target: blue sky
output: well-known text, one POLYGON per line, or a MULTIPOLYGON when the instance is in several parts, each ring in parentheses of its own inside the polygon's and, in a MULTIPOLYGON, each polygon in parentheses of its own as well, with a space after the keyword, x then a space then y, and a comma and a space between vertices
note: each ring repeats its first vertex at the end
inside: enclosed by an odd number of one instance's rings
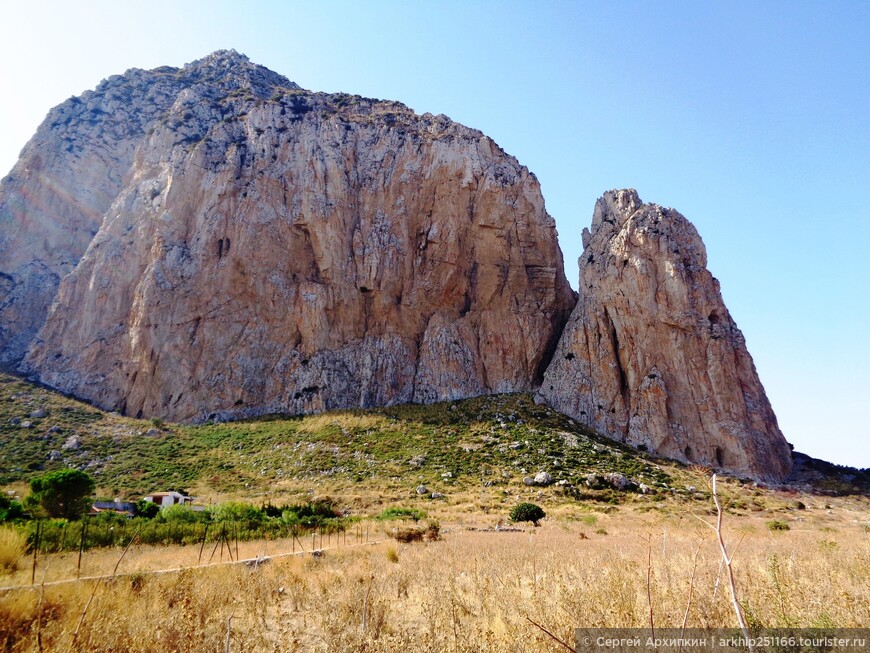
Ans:
POLYGON ((340 91, 401 101, 419 112, 441 113, 485 132, 539 176, 549 211, 557 221, 569 279, 576 288, 581 229, 589 224, 595 199, 610 188, 635 187, 643 199, 676 208, 695 223, 707 246, 710 270, 720 280, 725 301, 744 334, 785 436, 801 451, 842 464, 870 466, 870 439, 868 435, 870 279, 865 259, 870 197, 870 2, 851 2, 631 2, 310 2, 135 1, 41 2, 6 4, 0 34, 0 70, 4 91, 0 109, 0 175, 11 169, 19 151, 51 107, 130 67, 179 66, 220 48, 234 48, 311 90, 340 91))

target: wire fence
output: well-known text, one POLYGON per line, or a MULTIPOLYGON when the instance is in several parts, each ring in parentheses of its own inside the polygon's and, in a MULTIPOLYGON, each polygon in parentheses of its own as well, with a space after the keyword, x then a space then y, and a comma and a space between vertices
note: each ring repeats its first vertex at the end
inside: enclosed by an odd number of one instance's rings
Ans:
MULTIPOLYGON (((186 570, 240 564, 257 567, 274 559, 310 554, 318 556, 331 549, 374 545, 387 541, 382 537, 374 538, 369 525, 360 523, 342 524, 343 528, 329 528, 335 524, 303 528, 298 525, 286 526, 281 538, 288 540, 290 550, 249 558, 241 558, 239 554, 239 539, 234 539, 235 535, 243 533, 252 534, 258 530, 249 528, 238 528, 239 524, 232 522, 205 525, 200 531, 201 539, 186 544, 200 544, 197 564, 157 569, 137 570, 133 572, 80 576, 82 554, 84 549, 80 547, 76 576, 47 582, 37 582, 37 572, 41 565, 39 539, 42 535, 41 525, 46 522, 39 522, 34 533, 36 539, 30 553, 32 560, 31 583, 0 587, 0 592, 47 587, 72 583, 100 581, 120 576, 153 575, 176 573, 186 570), (212 561, 220 548, 220 559, 216 562, 212 561), (213 544, 210 553, 207 549, 213 544)), ((126 542, 118 541, 125 554, 130 548, 150 544, 141 537, 145 530, 140 528, 123 536, 127 538, 126 542)), ((81 542, 87 538, 88 525, 85 521, 80 536, 81 542)))

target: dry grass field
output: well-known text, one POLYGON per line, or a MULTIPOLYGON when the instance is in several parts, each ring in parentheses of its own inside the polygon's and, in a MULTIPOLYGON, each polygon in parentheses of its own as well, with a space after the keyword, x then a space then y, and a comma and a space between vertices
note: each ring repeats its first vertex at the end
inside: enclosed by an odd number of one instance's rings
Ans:
MULTIPOLYGON (((495 523, 493 519, 464 517, 444 528, 438 542, 398 544, 372 524, 369 538, 381 542, 352 546, 353 541, 326 549, 321 557, 305 555, 272 559, 261 566, 229 565, 196 568, 198 547, 133 547, 122 562, 116 578, 5 591, 0 596, 0 649, 7 651, 132 651, 553 651, 561 648, 530 619, 570 643, 574 627, 621 626, 657 626, 736 626, 714 533, 697 518, 713 519, 709 514, 652 514, 625 508, 612 514, 588 513, 577 519, 548 519, 539 527, 516 532, 475 530, 495 523), (148 571, 179 565, 188 569, 154 575, 148 571)), ((804 511, 787 519, 790 530, 770 530, 767 515, 726 516, 725 537, 733 551, 738 596, 752 627, 863 626, 870 624, 870 537, 866 499, 848 499, 804 511)), ((65 554, 42 559, 37 580, 74 576, 75 555, 65 554)), ((120 557, 120 549, 87 552, 82 574, 110 573, 120 557)), ((242 558, 290 552, 290 541, 240 543, 242 558)), ((29 561, 23 560, 18 571, 0 576, 0 586, 30 581, 29 561)))
MULTIPOLYGON (((576 627, 737 626, 715 532, 701 522, 715 519, 707 470, 671 463, 606 440, 522 395, 495 396, 428 406, 408 406, 303 417, 274 416, 248 422, 186 426, 143 422, 99 411, 16 378, 0 375, 0 439, 4 444, 0 488, 25 496, 27 480, 45 471, 67 467, 87 469, 95 478, 100 496, 134 498, 157 487, 185 486, 206 505, 234 499, 260 506, 326 501, 346 516, 350 530, 340 540, 254 540, 215 550, 214 545, 146 546, 136 541, 123 556, 120 547, 84 550, 79 571, 78 552, 40 554, 34 578, 23 525, 0 527, 0 652, 145 652, 424 651, 566 651, 552 636, 571 642, 576 627), (441 524, 440 540, 403 544, 389 536, 402 522, 375 519, 387 510, 415 512, 441 524), (548 516, 539 528, 495 531, 521 501, 542 505, 548 516), (529 485, 524 478, 546 469, 554 476, 548 486, 529 485), (269 558, 261 565, 227 564, 231 558, 269 558), (25 428, 21 426, 37 408, 48 414, 25 428), (626 487, 605 480, 611 475, 631 482, 626 487)), ((724 534, 731 551, 738 597, 750 627, 870 626, 870 504, 867 471, 839 468, 803 457, 788 489, 770 489, 747 480, 720 478, 719 492, 726 507, 724 534)), ((135 521, 118 525, 126 534, 154 525, 135 521)))

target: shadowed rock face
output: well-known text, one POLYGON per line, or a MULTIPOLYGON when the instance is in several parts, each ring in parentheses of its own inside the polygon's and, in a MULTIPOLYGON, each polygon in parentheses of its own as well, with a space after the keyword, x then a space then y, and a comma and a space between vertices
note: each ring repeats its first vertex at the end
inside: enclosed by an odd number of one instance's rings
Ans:
POLYGON ((309 92, 232 52, 220 52, 179 70, 139 71, 108 81, 95 93, 104 107, 110 92, 124 99, 124 111, 143 120, 117 137, 101 122, 96 128, 85 121, 62 127, 80 144, 65 153, 51 115, 3 188, 4 248, 22 247, 2 313, 5 357, 14 361, 46 321, 23 366, 48 385, 127 414, 183 420, 380 405, 411 401, 429 402, 487 393, 529 390, 536 387, 575 299, 564 273, 553 220, 546 214, 537 179, 487 137, 441 116, 417 115, 399 103, 309 92), (39 215, 40 234, 7 226, 18 219, 10 198, 42 193, 46 185, 30 186, 38 157, 52 161, 47 178, 65 202, 24 204, 39 215), (83 163, 63 177, 60 173, 81 150, 104 162, 99 172, 83 163), (138 91, 144 80, 161 90, 159 107, 138 91), (24 324, 15 317, 31 296, 36 298, 24 324), (39 239, 64 252, 55 257, 39 239), (78 236, 69 244, 61 236, 69 230, 78 236))
POLYGON ((671 458, 765 480, 784 480, 791 468, 791 454, 762 387, 742 335, 724 305, 717 280, 706 269, 706 250, 694 226, 676 211, 641 202, 634 190, 609 191, 596 203, 591 232, 583 230, 584 251, 580 261, 580 298, 563 333, 539 394, 548 404, 613 438, 671 458))

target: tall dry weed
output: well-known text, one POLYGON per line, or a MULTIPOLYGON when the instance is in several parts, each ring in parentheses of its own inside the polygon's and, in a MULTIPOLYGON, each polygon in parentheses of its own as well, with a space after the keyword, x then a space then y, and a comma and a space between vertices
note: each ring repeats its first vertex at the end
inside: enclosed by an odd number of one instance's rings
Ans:
POLYGON ((27 547, 26 536, 22 533, 15 529, 7 526, 8 527, 0 527, 0 574, 8 574, 13 572, 17 569, 19 561, 24 555, 27 547))

